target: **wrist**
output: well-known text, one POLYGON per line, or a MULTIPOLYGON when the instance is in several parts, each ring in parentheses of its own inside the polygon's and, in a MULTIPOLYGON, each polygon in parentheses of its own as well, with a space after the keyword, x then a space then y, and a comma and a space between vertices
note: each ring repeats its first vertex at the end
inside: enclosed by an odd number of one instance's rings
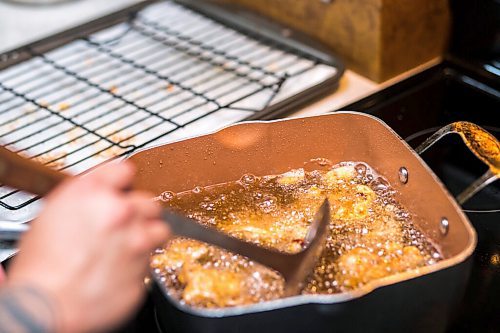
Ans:
POLYGON ((0 290, 0 331, 11 332, 29 333, 34 332, 55 332, 57 331, 53 301, 44 293, 38 289, 30 286, 7 286, 0 290))

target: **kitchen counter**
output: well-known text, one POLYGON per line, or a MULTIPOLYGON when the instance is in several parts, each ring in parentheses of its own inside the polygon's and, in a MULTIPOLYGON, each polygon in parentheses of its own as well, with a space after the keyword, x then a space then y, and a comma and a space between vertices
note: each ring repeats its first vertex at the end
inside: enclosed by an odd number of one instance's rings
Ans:
POLYGON ((340 85, 336 91, 311 104, 304 107, 290 115, 289 117, 301 117, 317 115, 336 110, 341 110, 350 111, 343 109, 345 106, 353 103, 363 98, 403 80, 435 65, 441 62, 442 58, 436 58, 411 70, 410 70, 382 83, 378 84, 348 69, 340 81, 340 85))
POLYGON ((17 48, 52 35, 77 26, 94 19, 98 18, 134 4, 142 2, 144 0, 83 0, 71 1, 50 5, 32 5, 12 3, 4 0, 0 0, 0 54, 17 48))

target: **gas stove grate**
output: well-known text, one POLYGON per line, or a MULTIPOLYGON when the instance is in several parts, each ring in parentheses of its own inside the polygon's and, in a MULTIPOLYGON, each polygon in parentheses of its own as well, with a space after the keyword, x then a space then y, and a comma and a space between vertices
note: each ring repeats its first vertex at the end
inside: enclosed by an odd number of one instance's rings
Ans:
MULTIPOLYGON (((147 7, 128 20, 44 53, 29 49, 30 59, 0 71, 0 142, 11 150, 57 169, 77 174, 106 161, 127 155, 145 146, 167 142, 212 131, 226 125, 258 115, 262 111, 339 75, 340 69, 299 51, 288 49, 232 29, 173 2, 161 2, 147 7)), ((0 220, 26 220, 34 214, 30 209, 13 215, 38 199, 33 196, 1 185, 0 190, 0 205, 8 214, 0 213, 0 220)))

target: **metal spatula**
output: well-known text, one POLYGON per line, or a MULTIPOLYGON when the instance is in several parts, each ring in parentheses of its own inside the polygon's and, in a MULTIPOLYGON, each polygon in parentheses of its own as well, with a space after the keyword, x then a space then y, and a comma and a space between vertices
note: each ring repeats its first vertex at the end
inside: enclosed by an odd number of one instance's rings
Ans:
POLYGON ((286 282, 285 289, 285 294, 288 296, 299 294, 303 287, 303 283, 311 272, 317 261, 320 255, 325 243, 330 217, 330 208, 328 200, 326 198, 317 212, 305 238, 305 246, 303 250, 295 254, 288 254, 264 248, 235 238, 219 232, 214 229, 204 227, 194 220, 185 217, 167 210, 162 213, 164 218, 168 223, 174 234, 183 236, 219 246, 232 252, 240 254, 271 268, 281 273, 286 282))
MULTIPOLYGON (((317 213, 305 239, 305 247, 301 252, 294 254, 288 254, 264 248, 232 237, 213 229, 205 227, 194 220, 168 210, 162 212, 163 218, 175 235, 190 238, 209 243, 242 255, 271 268, 282 274, 286 281, 285 294, 289 296, 298 294, 302 290, 305 280, 312 270, 324 246, 330 218, 330 210, 328 201, 326 198, 317 213)), ((62 181, 71 176, 48 168, 40 164, 24 158, 0 146, 0 181, 5 185, 9 186, 41 196, 45 195, 62 181)), ((25 224, 0 223, 0 240, 16 240, 25 232, 30 228, 25 224)))

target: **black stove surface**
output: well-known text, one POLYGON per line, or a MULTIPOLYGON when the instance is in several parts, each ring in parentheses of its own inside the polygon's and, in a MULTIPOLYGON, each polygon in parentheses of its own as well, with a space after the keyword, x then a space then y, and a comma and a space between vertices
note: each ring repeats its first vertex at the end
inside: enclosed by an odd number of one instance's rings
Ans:
MULTIPOLYGON (((464 120, 473 122, 484 127, 498 138, 500 134, 500 92, 497 85, 499 80, 493 80, 491 75, 484 76, 460 66, 449 63, 443 63, 349 106, 343 109, 369 113, 381 118, 412 146, 416 146, 440 127, 455 121, 464 120)), ((474 254, 472 271, 467 291, 462 305, 449 329, 450 332, 500 332, 500 184, 497 182, 481 192, 463 207, 478 233, 478 245, 474 254), (476 212, 474 211, 496 210, 496 212, 476 212)), ((456 195, 475 179, 486 171, 486 167, 469 152, 458 136, 449 136, 442 140, 423 155, 424 159, 448 188, 452 194, 456 195)), ((148 298, 136 317, 118 332, 161 332, 156 325, 153 302, 148 298)))
MULTIPOLYGON (((347 110, 367 112, 382 119, 414 148, 441 126, 457 121, 463 120, 473 122, 483 127, 498 138, 500 137, 500 81, 494 73, 485 71, 485 67, 500 72, 496 63, 486 63, 482 66, 466 67, 448 62, 439 65, 383 91, 364 99, 345 108, 347 110)), ((450 327, 450 332, 500 332, 500 182, 497 181, 479 193, 463 206, 478 235, 478 244, 474 254, 472 271, 462 307, 450 327), (494 212, 478 212, 491 210, 494 212)), ((453 195, 459 194, 463 189, 487 170, 486 166, 468 151, 458 135, 446 137, 421 156, 439 177, 453 195)))

